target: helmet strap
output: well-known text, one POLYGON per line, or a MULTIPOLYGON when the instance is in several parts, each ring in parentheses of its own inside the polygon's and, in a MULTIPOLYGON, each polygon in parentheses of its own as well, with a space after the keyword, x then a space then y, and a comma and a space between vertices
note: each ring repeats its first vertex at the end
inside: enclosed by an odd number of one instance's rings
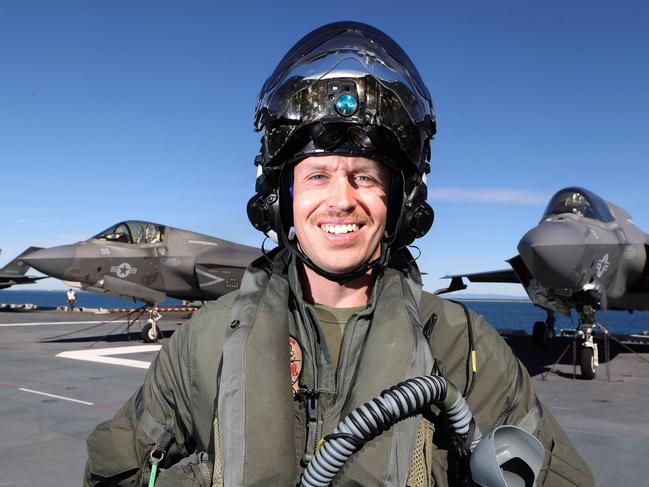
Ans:
POLYGON ((385 268, 390 258, 390 248, 385 238, 381 240, 380 247, 381 247, 380 256, 376 259, 364 263, 349 271, 342 273, 332 273, 320 268, 305 254, 300 249, 295 240, 291 240, 286 236, 285 232, 282 232, 282 245, 305 264, 309 268, 322 277, 326 279, 337 283, 342 286, 364 275, 369 271, 375 268, 385 268))

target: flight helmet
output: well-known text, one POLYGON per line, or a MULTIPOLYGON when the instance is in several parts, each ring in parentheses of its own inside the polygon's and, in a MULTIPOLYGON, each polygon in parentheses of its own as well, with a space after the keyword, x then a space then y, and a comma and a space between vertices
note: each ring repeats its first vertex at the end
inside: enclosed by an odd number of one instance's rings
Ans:
POLYGON ((345 282, 364 273, 374 265, 387 265, 391 250, 399 250, 427 233, 433 222, 433 211, 427 203, 426 175, 430 170, 430 141, 436 132, 435 117, 429 92, 410 58, 395 41, 377 28, 358 22, 335 22, 318 28, 305 36, 290 49, 264 84, 258 97, 255 113, 255 129, 262 133, 260 153, 255 160, 257 167, 256 193, 248 203, 247 212, 252 225, 296 254, 312 269, 331 280, 345 282), (381 257, 345 274, 332 274, 319 268, 299 250, 292 236, 292 166, 306 157, 331 154, 371 158, 388 165, 393 176, 389 192, 387 225, 381 244, 381 257))

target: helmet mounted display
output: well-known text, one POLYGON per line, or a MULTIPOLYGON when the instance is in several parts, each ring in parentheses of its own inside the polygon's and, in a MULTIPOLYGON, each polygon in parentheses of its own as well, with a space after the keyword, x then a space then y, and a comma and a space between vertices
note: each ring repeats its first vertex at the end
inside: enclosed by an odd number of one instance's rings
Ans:
MULTIPOLYGON (((382 244, 382 259, 370 265, 387 264, 390 248, 401 248, 427 232, 433 220, 433 212, 426 202, 425 175, 429 172, 430 142, 436 131, 435 118, 429 93, 411 60, 395 41, 374 27, 356 22, 338 22, 320 27, 304 37, 286 54, 264 85, 258 97, 255 116, 255 129, 263 133, 260 153, 254 162, 258 165, 257 194, 248 203, 248 214, 253 226, 267 234, 276 233, 281 244, 296 252, 310 267, 314 266, 288 238, 292 224, 292 207, 289 187, 293 164, 309 156, 336 154, 374 159, 392 167, 394 176, 390 192, 388 222, 382 244)), ((321 272, 325 277, 341 282, 349 279, 321 272)))

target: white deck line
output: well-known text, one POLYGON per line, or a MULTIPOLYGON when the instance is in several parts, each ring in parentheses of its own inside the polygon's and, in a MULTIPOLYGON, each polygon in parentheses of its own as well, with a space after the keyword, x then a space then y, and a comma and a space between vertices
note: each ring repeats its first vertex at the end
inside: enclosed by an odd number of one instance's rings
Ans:
POLYGON ((94 403, 80 400, 67 397, 39 391, 23 388, 18 388, 18 390, 35 394, 64 400, 82 404, 87 405, 94 405, 94 403))
POLYGON ((128 320, 99 320, 97 321, 69 321, 47 322, 41 322, 19 323, 4 323, 0 324, 0 327, 15 327, 30 326, 53 325, 66 325, 77 324, 81 325, 90 324, 97 324, 104 323, 108 324, 115 323, 124 323, 128 320))
POLYGON ((150 362, 138 360, 128 359, 113 357, 113 355, 119 355, 135 353, 139 353, 157 351, 161 348, 161 345, 147 345, 118 347, 95 349, 89 349, 61 352, 55 356, 58 357, 100 363, 146 369, 150 366, 150 362))

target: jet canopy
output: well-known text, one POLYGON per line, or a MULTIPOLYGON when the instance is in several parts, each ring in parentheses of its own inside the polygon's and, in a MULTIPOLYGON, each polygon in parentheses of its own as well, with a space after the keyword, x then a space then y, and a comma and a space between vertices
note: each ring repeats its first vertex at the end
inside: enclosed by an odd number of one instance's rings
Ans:
POLYGON ((577 187, 569 187, 561 190, 552 197, 543 215, 543 220, 553 215, 559 215, 569 213, 597 220, 606 223, 614 221, 614 217, 611 212, 606 202, 599 196, 585 189, 577 187))
POLYGON ((125 221, 112 226, 91 238, 95 239, 134 244, 156 244, 164 241, 165 230, 165 226, 153 223, 141 221, 125 221))

